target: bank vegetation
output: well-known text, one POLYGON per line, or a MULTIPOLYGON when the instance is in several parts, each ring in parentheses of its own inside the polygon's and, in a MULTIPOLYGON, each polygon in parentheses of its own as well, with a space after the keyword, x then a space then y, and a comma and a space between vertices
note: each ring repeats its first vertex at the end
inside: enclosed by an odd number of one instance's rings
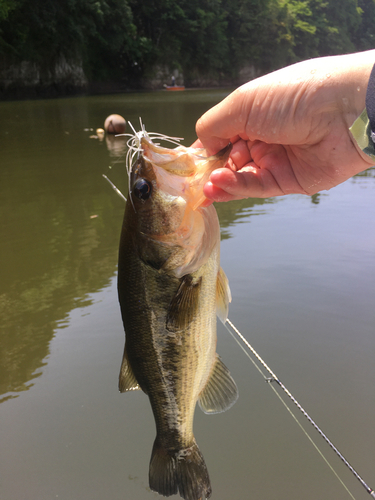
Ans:
POLYGON ((307 58, 364 50, 375 47, 375 0, 157 0, 31 0, 0 0, 0 97, 19 94, 28 89, 37 94, 57 94, 74 92, 78 90, 120 90, 162 87, 163 82, 169 83, 173 73, 177 82, 192 86, 236 84, 255 76, 307 58))

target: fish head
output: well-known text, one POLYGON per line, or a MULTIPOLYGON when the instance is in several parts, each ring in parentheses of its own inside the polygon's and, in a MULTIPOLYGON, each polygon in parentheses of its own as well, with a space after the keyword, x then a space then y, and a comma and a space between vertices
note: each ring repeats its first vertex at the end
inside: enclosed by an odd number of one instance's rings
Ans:
POLYGON ((143 157, 148 159, 155 168, 155 172, 158 180, 158 188, 172 195, 181 196, 193 211, 199 208, 206 199, 203 192, 203 188, 213 170, 224 166, 228 160, 230 152, 232 148, 231 142, 223 149, 213 156, 207 156, 205 149, 188 148, 183 146, 179 146, 174 149, 165 148, 155 144, 143 136, 141 140, 141 145, 143 152, 143 157))
POLYGON ((162 268, 178 277, 194 271, 207 261, 213 247, 220 240, 220 232, 215 209, 211 206, 203 208, 202 204, 206 199, 203 193, 203 188, 212 171, 226 164, 232 147, 231 143, 216 155, 208 157, 204 149, 197 149, 180 146, 174 149, 165 148, 155 144, 146 135, 140 138, 140 148, 138 156, 131 169, 129 191, 132 214, 136 227, 135 229, 141 242, 137 245, 144 261, 152 261, 155 267, 162 268))

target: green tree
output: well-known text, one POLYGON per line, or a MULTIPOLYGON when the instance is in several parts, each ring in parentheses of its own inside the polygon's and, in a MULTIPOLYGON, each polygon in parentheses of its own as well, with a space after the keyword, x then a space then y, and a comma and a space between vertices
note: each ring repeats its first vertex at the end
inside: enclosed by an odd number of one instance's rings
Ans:
POLYGON ((358 0, 358 6, 361 10, 361 23, 359 27, 354 34, 352 32, 352 39, 355 46, 357 50, 366 50, 370 49, 375 48, 375 33, 374 29, 375 23, 375 0, 358 0))
POLYGON ((358 8, 356 0, 342 0, 338 2, 331 0, 278 0, 280 8, 276 9, 277 45, 282 48, 281 66, 307 58, 351 52, 355 50, 355 46, 352 40, 354 35, 358 29, 361 21, 361 9, 358 8))
POLYGON ((6 20, 8 18, 9 12, 17 7, 17 4, 15 0, 0 0, 0 21, 6 20))
POLYGON ((229 69, 229 57, 226 33, 227 21, 227 13, 222 9, 222 0, 181 0, 177 1, 165 0, 157 4, 152 0, 145 0, 140 4, 134 0, 130 0, 130 4, 138 31, 138 36, 143 37, 150 48, 145 61, 148 71, 152 72, 155 67, 167 66, 171 69, 179 69, 183 71, 187 81, 197 74, 220 73, 224 68, 229 69))
POLYGON ((179 34, 184 31, 185 20, 186 18, 184 10, 180 6, 181 2, 166 0, 156 3, 152 0, 144 0, 140 3, 136 0, 129 0, 129 4, 133 14, 134 22, 137 27, 137 34, 136 38, 143 50, 137 51, 134 60, 139 70, 143 72, 152 71, 153 67, 159 65, 180 66, 181 45, 182 46, 179 34))
POLYGON ((319 51, 321 55, 329 55, 354 52, 356 48, 354 41, 361 22, 361 17, 362 11, 358 6, 357 0, 341 0, 338 2, 331 0, 327 2, 326 15, 329 22, 330 28, 327 32, 323 33, 320 38, 319 47, 319 51))
POLYGON ((275 41, 278 35, 277 30, 277 22, 276 20, 279 7, 277 0, 227 0, 225 3, 225 9, 227 13, 227 36, 230 54, 231 65, 237 70, 245 65, 253 65, 265 71, 273 64, 270 62, 277 58, 278 47, 275 41))
POLYGON ((137 30, 132 21, 132 12, 126 0, 66 0, 62 2, 58 0, 18 0, 17 8, 8 9, 7 17, 0 20, 0 50, 4 58, 10 59, 14 62, 25 60, 37 63, 42 67, 51 68, 63 56, 68 60, 75 60, 83 63, 88 76, 93 79, 100 79, 118 76, 122 66, 131 64, 132 54, 140 50, 136 35, 137 30))
POLYGON ((161 0, 157 3, 151 0, 59 0, 0 0, 0 63, 3 68, 17 62, 28 61, 36 64, 40 71, 51 71, 61 58, 82 64, 90 81, 121 80, 130 88, 140 84, 142 77, 150 78, 158 68, 164 67, 170 71, 177 69, 182 70, 187 84, 207 78, 220 80, 235 77, 243 66, 252 66, 263 73, 306 58, 368 49, 374 47, 375 0, 273 0, 161 0))
POLYGON ((230 58, 227 34, 228 15, 221 0, 195 0, 185 3, 186 20, 185 24, 186 30, 182 35, 183 52, 181 62, 185 74, 188 78, 192 76, 196 73, 205 74, 219 77, 231 71, 230 58))

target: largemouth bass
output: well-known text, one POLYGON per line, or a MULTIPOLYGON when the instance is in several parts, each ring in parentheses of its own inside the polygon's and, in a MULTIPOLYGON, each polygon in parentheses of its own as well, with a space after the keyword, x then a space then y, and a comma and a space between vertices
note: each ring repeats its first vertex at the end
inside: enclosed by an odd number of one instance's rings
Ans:
POLYGON ((205 151, 179 146, 172 150, 154 143, 157 134, 148 134, 144 128, 130 139, 129 159, 129 192, 120 241, 118 275, 118 291, 126 338, 124 354, 119 379, 119 390, 123 392, 141 389, 148 395, 156 423, 156 435, 149 468, 149 483, 151 489, 165 496, 179 493, 185 500, 199 500, 211 496, 211 485, 205 462, 193 435, 193 419, 196 403, 207 413, 216 413, 224 411, 233 405, 238 396, 237 388, 228 370, 216 353, 216 312, 224 322, 228 312, 228 304, 231 299, 228 281, 219 264, 220 227, 214 206, 203 207, 203 186, 213 169, 224 166, 231 150, 231 144, 214 156, 208 158, 205 151))

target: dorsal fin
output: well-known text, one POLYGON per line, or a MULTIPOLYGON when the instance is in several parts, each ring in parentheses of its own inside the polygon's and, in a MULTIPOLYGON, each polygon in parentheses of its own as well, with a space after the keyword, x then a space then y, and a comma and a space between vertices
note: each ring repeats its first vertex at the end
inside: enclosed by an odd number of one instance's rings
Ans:
POLYGON ((229 371, 220 358, 216 353, 216 360, 209 379, 205 387, 202 391, 199 398, 199 405, 205 413, 219 413, 227 410, 235 403, 238 397, 238 390, 236 384, 231 376, 229 371))
POLYGON ((119 377, 119 391, 123 393, 124 392, 132 391, 141 389, 137 381, 129 362, 126 349, 126 344, 125 346, 124 353, 121 367, 119 377))
POLYGON ((220 268, 217 276, 216 293, 216 297, 217 315, 223 324, 227 321, 228 313, 229 304, 232 299, 228 279, 224 272, 222 268, 220 268))

